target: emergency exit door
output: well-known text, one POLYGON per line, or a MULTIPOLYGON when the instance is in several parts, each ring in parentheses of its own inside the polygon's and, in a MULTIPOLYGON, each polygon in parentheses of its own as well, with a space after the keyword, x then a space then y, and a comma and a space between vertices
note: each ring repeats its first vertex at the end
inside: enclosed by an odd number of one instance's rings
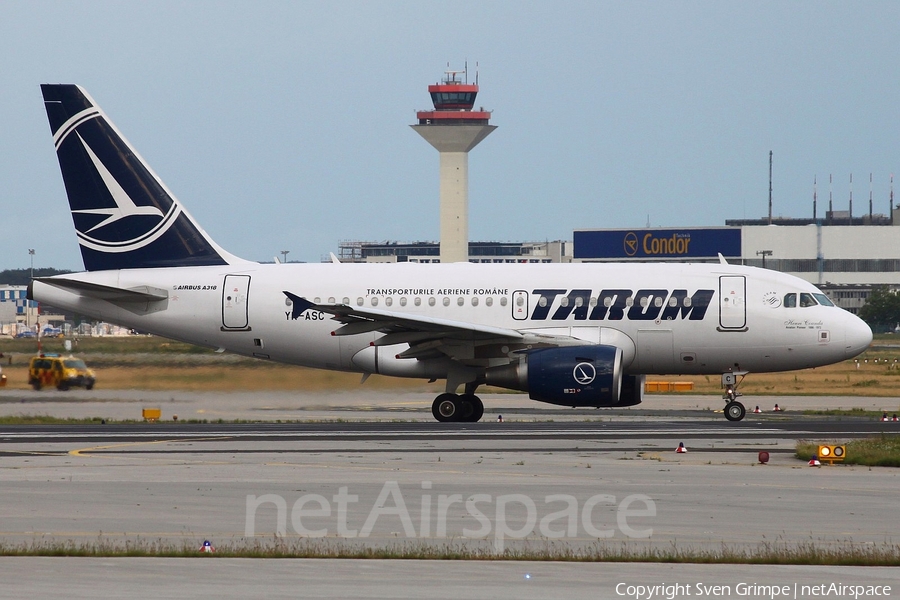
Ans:
POLYGON ((528 318, 528 301, 529 297, 526 291, 519 290, 513 292, 512 299, 512 315, 515 320, 524 320, 528 318))
POLYGON ((720 330, 740 331, 746 329, 746 281, 744 276, 720 276, 719 295, 720 330))
POLYGON ((248 300, 250 280, 250 276, 242 275, 227 275, 224 282, 222 298, 222 330, 236 330, 245 331, 249 330, 248 300))

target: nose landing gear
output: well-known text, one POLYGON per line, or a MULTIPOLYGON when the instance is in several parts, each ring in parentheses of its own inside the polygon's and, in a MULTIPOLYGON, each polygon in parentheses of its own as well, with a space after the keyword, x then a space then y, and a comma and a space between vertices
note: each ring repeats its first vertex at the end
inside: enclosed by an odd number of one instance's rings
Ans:
POLYGON ((722 385, 725 391, 722 398, 726 401, 724 413, 727 420, 732 421, 741 421, 745 416, 746 410, 743 404, 736 399, 743 395, 737 391, 740 384, 748 373, 747 371, 729 371, 722 374, 722 385))

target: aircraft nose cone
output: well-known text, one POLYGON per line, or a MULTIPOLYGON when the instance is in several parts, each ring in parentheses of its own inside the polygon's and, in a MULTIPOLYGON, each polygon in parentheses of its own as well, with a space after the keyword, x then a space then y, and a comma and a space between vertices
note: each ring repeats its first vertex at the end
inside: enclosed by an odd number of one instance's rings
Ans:
POLYGON ((865 322, 854 315, 849 315, 852 317, 847 324, 845 332, 845 353, 847 358, 851 358, 861 353, 867 349, 872 342, 873 336, 871 329, 865 322))

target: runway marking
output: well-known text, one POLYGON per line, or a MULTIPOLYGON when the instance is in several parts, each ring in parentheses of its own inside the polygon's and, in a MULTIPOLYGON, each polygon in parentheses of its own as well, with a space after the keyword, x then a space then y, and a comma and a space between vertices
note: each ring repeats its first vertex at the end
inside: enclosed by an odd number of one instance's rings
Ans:
POLYGON ((91 452, 134 446, 170 443, 176 441, 182 442, 187 441, 219 441, 231 438, 218 436, 211 438, 201 438, 189 439, 181 438, 175 439, 146 441, 96 446, 73 450, 68 451, 68 454, 72 456, 108 457, 115 456, 121 456, 121 453, 111 454, 91 454, 91 452))
MULTIPOLYGON (((470 430, 448 431, 414 430, 394 432, 358 432, 248 431, 212 433, 206 438, 193 438, 197 433, 164 433, 167 439, 136 443, 154 443, 172 441, 203 441, 207 439, 234 439, 256 437, 291 437, 320 438, 324 437, 346 439, 355 437, 400 438, 414 436, 421 436, 451 438, 456 437, 482 437, 486 438, 578 435, 593 436, 636 435, 693 435, 735 437, 782 433, 796 435, 822 435, 822 432, 806 431, 788 431, 780 429, 757 429, 749 430, 724 428, 720 429, 703 429, 656 428, 652 429, 601 429, 593 430, 572 429, 493 431, 474 431, 470 430)), ((58 438, 100 437, 109 438, 158 438, 162 434, 151 432, 96 432, 86 433, 64 432, 12 432, 0 434, 5 441, 10 441, 15 439, 40 437, 49 439, 58 438)), ((845 431, 842 435, 870 434, 871 432, 845 431)))

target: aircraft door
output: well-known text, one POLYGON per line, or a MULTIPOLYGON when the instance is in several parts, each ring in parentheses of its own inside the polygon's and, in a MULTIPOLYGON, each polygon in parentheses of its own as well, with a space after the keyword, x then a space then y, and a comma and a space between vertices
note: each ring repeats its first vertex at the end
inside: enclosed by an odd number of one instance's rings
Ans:
POLYGON ((233 330, 245 331, 249 330, 248 299, 250 280, 250 276, 242 275, 226 275, 223 288, 222 303, 222 330, 233 330))
POLYGON ((746 281, 744 276, 720 276, 719 296, 720 330, 746 330, 746 281))
POLYGON ((526 320, 529 314, 528 305, 529 294, 525 291, 519 290, 513 292, 512 299, 512 315, 515 320, 526 320))

